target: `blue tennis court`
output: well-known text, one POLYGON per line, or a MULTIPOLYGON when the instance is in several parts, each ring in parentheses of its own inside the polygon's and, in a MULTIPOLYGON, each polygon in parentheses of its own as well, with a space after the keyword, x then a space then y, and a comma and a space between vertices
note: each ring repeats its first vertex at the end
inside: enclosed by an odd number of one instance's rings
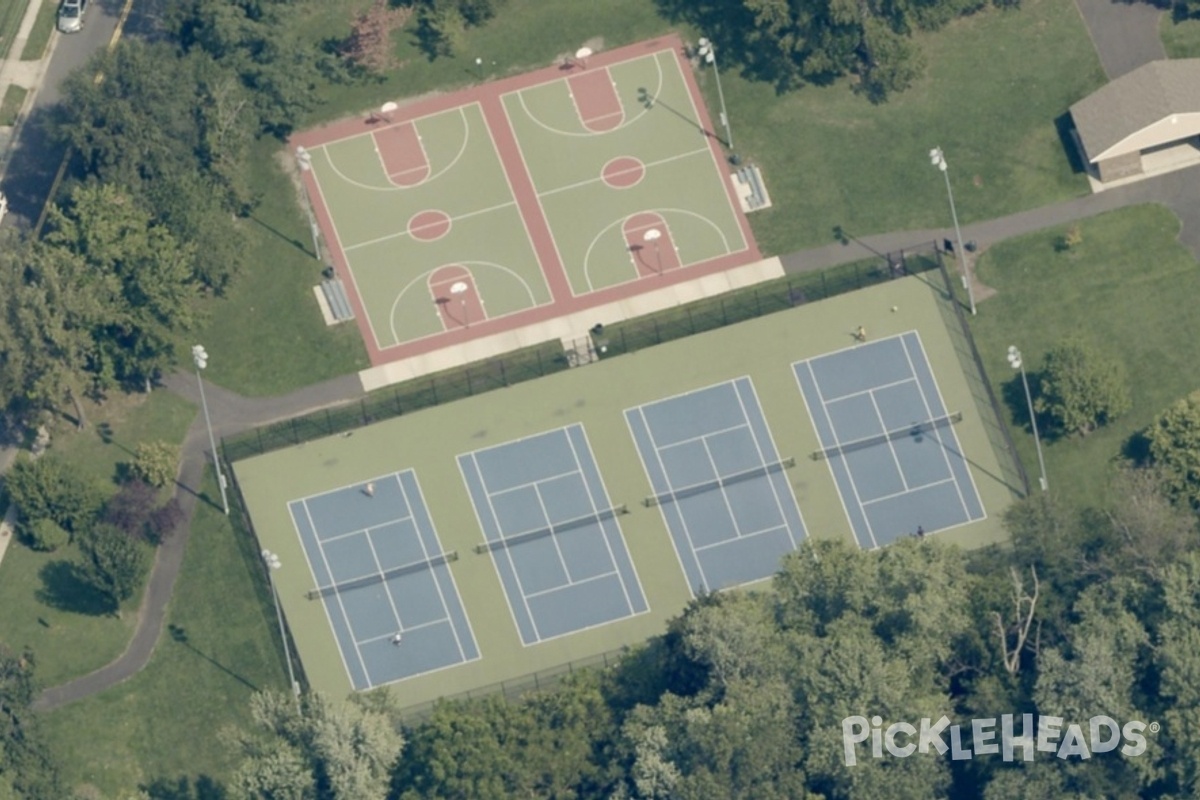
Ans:
POLYGON ((617 522, 624 509, 611 504, 582 425, 576 424, 458 456, 458 462, 486 541, 475 549, 491 554, 522 641, 526 646, 647 612, 649 608, 617 522))
POLYGON ((289 508, 316 585, 308 597, 323 604, 354 689, 363 690, 478 659, 480 655, 449 566, 457 554, 443 552, 414 473, 408 470, 290 502, 289 508))
POLYGON ((719 590, 772 576, 779 570, 781 557, 795 550, 806 534, 803 521, 785 471, 794 461, 780 458, 764 418, 751 379, 744 377, 625 410, 625 416, 654 493, 642 502, 661 510, 682 568, 693 594, 719 590))
POLYGON ((823 449, 812 456, 827 460, 858 543, 865 548, 877 547, 922 530, 927 534, 986 518, 986 514, 953 426, 962 418, 961 412, 947 410, 917 331, 902 334, 794 363, 793 370, 823 449))

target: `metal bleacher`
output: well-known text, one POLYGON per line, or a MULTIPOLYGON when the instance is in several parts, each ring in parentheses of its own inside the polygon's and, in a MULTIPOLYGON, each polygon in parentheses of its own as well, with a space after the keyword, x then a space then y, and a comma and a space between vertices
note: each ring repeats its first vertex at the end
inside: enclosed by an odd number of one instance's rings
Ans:
POLYGON ((355 315, 341 280, 336 278, 322 280, 321 287, 334 319, 340 322, 353 319, 355 315))

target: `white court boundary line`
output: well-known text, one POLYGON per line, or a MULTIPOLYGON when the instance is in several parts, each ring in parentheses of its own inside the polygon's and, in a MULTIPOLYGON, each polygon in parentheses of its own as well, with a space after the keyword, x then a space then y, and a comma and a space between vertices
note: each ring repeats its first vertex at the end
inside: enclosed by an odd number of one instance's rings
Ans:
MULTIPOLYGON (((772 461, 780 460, 781 455, 775 441, 755 386, 751 377, 745 375, 745 379, 753 398, 768 439, 771 450, 774 454, 772 461)), ((793 552, 801 545, 793 535, 783 508, 783 502, 780 498, 772 476, 767 474, 783 523, 783 527, 788 530, 789 539, 793 547, 793 552)), ((793 491, 790 481, 785 481, 789 495, 796 510, 801 527, 799 533, 803 539, 808 538, 808 529, 803 517, 803 513, 793 491)), ((743 412, 747 419, 747 423, 758 450, 760 459, 765 467, 769 462, 764 458, 763 446, 754 432, 754 426, 750 423, 744 402, 739 394, 739 402, 743 402, 743 412)))
MULTIPOLYGON (((596 291, 590 275, 592 253, 600 239, 618 225, 623 225, 632 217, 638 214, 649 213, 657 214, 668 228, 670 227, 666 212, 693 217, 707 224, 717 231, 726 250, 724 254, 703 259, 706 261, 744 251, 731 250, 724 232, 707 216, 686 209, 666 207, 657 207, 638 211, 611 222, 597 233, 585 252, 583 263, 583 271, 589 294, 596 291)), ((635 275, 635 277, 625 281, 605 285, 601 289, 609 289, 641 280, 645 277, 635 275)), ((681 257, 679 270, 685 269, 698 262, 684 263, 681 257)))
MULTIPOLYGON (((968 510, 966 514, 967 518, 967 522, 976 522, 986 520, 988 517, 987 511, 975 480, 974 474, 970 468, 970 462, 965 454, 965 450, 957 437, 957 433, 951 426, 950 433, 954 440, 955 450, 959 455, 971 481, 973 491, 978 502, 983 516, 977 519, 972 519, 968 510)), ((934 388, 940 404, 942 408, 948 410, 941 392, 940 385, 933 371, 932 363, 929 359, 919 332, 914 330, 910 332, 915 336, 925 362, 934 383, 934 388)), ((908 353, 907 346, 904 352, 908 353)), ((922 396, 925 396, 922 391, 922 396)))
MULTIPOLYGON (((647 107, 634 116, 627 119, 619 126, 609 131, 588 131, 576 132, 563 130, 544 122, 530 110, 525 100, 525 93, 553 86, 560 83, 565 84, 565 92, 574 105, 573 94, 570 89, 569 76, 565 76, 531 86, 506 92, 500 95, 501 103, 507 112, 508 104, 504 101, 507 97, 515 95, 523 111, 531 123, 553 134, 571 137, 593 138, 612 134, 634 124, 651 111, 647 107)), ((658 78, 658 84, 652 96, 656 97, 661 93, 664 82, 663 69, 658 57, 662 52, 674 52, 671 50, 659 50, 654 53, 624 60, 603 68, 612 79, 612 67, 635 63, 653 58, 658 78)), ((580 118, 582 127, 582 119, 576 106, 576 116, 580 118)), ((681 75, 686 89, 686 79, 681 75)), ((621 109, 624 111, 624 101, 621 109)))
POLYGON ((388 173, 374 137, 377 131, 371 131, 373 150, 379 163, 381 173, 390 185, 386 186, 373 186, 349 177, 338 167, 329 151, 330 147, 358 138, 361 134, 321 144, 314 148, 323 150, 330 167, 338 177, 348 184, 367 191, 392 192, 404 192, 425 186, 439 179, 455 167, 464 155, 470 140, 470 125, 465 113, 466 107, 479 106, 478 102, 464 104, 437 114, 427 115, 421 119, 428 119, 458 111, 463 123, 463 140, 458 152, 453 159, 439 170, 434 170, 433 165, 425 150, 423 140, 416 119, 403 124, 412 124, 416 132, 430 172, 423 180, 410 186, 400 186, 391 182, 391 173, 388 173))
MULTIPOLYGON (((489 267, 507 273, 518 280, 525 289, 530 301, 530 306, 495 316, 487 315, 486 322, 521 313, 553 303, 552 299, 544 303, 538 302, 528 282, 511 268, 493 262, 471 261, 438 265, 416 276, 405 285, 396 296, 388 312, 388 324, 394 343, 388 347, 397 346, 444 334, 446 329, 422 336, 401 341, 396 329, 396 316, 399 305, 406 293, 419 283, 428 286, 428 279, 434 272, 447 266, 461 266, 467 270, 475 283, 481 306, 486 308, 483 296, 478 290, 479 283, 475 278, 472 267, 489 267)), ((373 332, 375 327, 371 325, 373 332)))

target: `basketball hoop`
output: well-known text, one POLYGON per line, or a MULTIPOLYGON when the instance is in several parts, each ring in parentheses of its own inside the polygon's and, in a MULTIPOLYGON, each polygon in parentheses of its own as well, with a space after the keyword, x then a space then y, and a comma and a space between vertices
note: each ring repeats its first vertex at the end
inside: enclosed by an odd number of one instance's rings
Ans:
POLYGON ((389 101, 385 103, 380 107, 379 114, 379 119, 390 124, 392 121, 391 114, 397 110, 399 106, 396 102, 389 101))
POLYGON ((583 47, 576 51, 574 58, 576 64, 582 69, 586 69, 587 63, 587 59, 593 55, 593 50, 588 47, 583 47))

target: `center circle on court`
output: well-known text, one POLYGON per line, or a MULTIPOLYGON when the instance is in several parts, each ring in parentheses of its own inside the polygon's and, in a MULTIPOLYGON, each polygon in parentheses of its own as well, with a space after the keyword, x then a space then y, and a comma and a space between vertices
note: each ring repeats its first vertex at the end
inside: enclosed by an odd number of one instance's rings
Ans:
POLYGON ((447 234, 451 227, 451 218, 444 212, 436 210, 424 210, 412 216, 407 223, 407 229, 410 236, 416 240, 426 242, 434 241, 441 238, 447 234))
POLYGON ((605 184, 611 188, 620 189, 629 188, 640 183, 645 174, 645 165, 637 158, 625 156, 610 159, 603 167, 600 175, 605 184))

